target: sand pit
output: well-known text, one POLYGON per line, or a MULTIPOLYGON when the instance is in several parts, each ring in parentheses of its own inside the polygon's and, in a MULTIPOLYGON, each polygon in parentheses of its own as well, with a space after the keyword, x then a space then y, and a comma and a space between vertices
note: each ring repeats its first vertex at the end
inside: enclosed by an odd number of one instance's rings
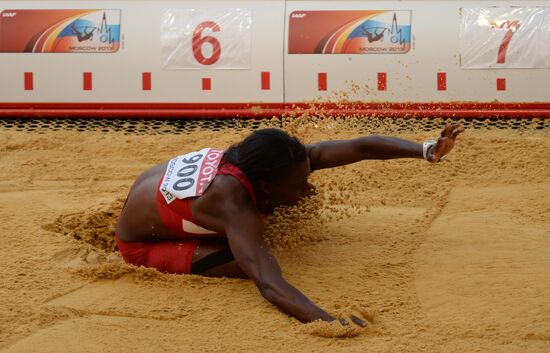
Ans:
MULTIPOLYGON (((60 125, 0 124, 0 216, 2 232, 0 266, 0 352, 12 352, 454 352, 550 352, 550 168, 550 127, 526 121, 515 124, 471 123, 447 161, 436 166, 420 160, 369 161, 312 175, 311 182, 317 186, 318 196, 288 213, 284 223, 273 223, 267 235, 287 279, 327 311, 342 316, 354 314, 368 321, 367 329, 334 327, 317 323, 303 325, 281 313, 261 297, 251 281, 168 275, 123 264, 110 237, 118 210, 134 178, 145 168, 183 152, 206 146, 225 147, 245 136, 251 127, 232 122, 232 128, 217 130, 196 128, 179 134, 177 126, 159 122, 153 130, 137 123, 116 128, 128 123, 60 125)), ((308 119, 282 125, 305 142, 352 137, 375 132, 420 140, 436 136, 444 122, 413 121, 397 123, 381 119, 366 123, 351 119, 308 119)))

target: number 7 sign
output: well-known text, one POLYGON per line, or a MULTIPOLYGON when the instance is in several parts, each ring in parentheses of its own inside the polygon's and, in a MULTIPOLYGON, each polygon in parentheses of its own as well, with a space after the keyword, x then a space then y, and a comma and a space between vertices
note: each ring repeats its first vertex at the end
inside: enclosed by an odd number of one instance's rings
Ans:
POLYGON ((164 11, 161 22, 161 56, 164 69, 246 69, 250 67, 252 18, 250 9, 235 8, 231 9, 207 8, 203 9, 169 9, 164 11))
POLYGON ((467 69, 524 68, 550 68, 550 8, 498 8, 461 8, 460 46, 461 67, 467 69))

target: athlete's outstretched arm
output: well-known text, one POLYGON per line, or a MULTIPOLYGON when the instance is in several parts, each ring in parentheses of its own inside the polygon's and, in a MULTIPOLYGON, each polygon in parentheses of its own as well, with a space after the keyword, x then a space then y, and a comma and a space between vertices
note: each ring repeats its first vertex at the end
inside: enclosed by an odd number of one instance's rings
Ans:
MULTIPOLYGON (((421 158, 423 158, 423 144, 395 137, 373 135, 349 140, 324 141, 306 146, 310 162, 311 170, 330 168, 353 163, 367 159, 421 158)), ((455 124, 448 124, 443 130, 435 146, 429 149, 427 155, 427 159, 431 162, 437 162, 444 156, 450 152, 454 145, 455 141, 457 135, 465 130, 457 123, 455 124)))
POLYGON ((227 238, 232 252, 238 265, 248 277, 254 281, 263 297, 283 311, 303 322, 310 322, 319 319, 332 322, 335 318, 317 306, 298 290, 287 282, 283 277, 278 263, 265 243, 262 236, 263 222, 259 213, 253 206, 245 207, 233 204, 228 206, 228 211, 225 216, 227 238))

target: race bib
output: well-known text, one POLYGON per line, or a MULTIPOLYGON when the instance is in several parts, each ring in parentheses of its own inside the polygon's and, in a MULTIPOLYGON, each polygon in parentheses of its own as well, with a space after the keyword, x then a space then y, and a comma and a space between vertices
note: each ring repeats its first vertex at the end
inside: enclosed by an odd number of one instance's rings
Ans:
POLYGON ((196 152, 190 153, 173 158, 168 164, 164 177, 160 186, 160 191, 169 205, 174 199, 184 199, 190 197, 200 196, 207 188, 216 175, 219 164, 223 156, 224 150, 211 148, 206 148, 196 152))

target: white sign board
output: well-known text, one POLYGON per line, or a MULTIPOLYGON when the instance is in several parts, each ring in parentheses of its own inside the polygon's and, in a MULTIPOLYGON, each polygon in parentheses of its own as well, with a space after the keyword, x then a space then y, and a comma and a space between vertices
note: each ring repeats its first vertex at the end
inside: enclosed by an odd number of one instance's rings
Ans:
POLYGON ((461 67, 467 69, 504 68, 550 68, 550 7, 527 7, 521 8, 513 7, 495 8, 461 8, 460 52, 461 56, 461 67))
POLYGON ((163 68, 168 70, 181 69, 250 69, 252 20, 252 13, 250 9, 237 8, 229 9, 221 9, 167 9, 163 12, 161 22, 161 53, 163 68))

